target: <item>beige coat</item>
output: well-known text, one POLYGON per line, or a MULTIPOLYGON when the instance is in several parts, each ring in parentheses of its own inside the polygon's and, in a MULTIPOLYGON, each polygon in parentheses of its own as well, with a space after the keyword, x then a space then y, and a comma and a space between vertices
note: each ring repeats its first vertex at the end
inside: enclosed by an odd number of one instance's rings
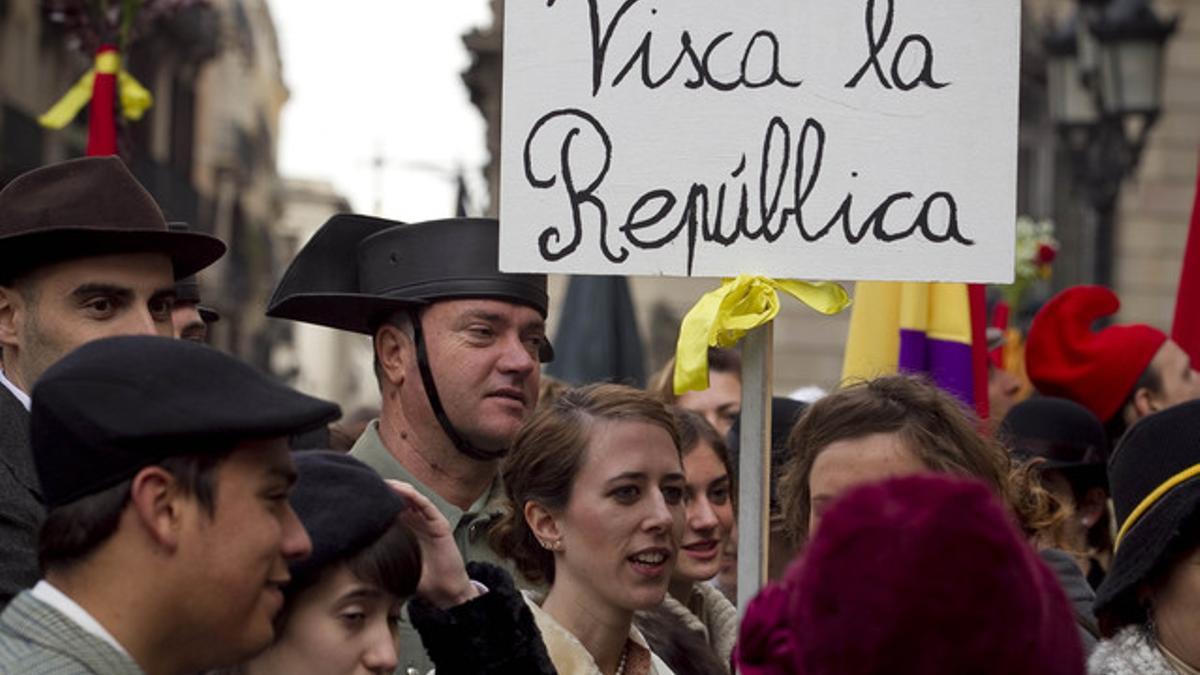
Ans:
MULTIPOLYGON (((540 599, 530 593, 526 593, 525 598, 533 614, 552 662, 559 673, 574 675, 603 675, 592 656, 578 639, 541 608, 539 604, 540 599)), ((639 631, 631 625, 629 638, 632 642, 629 663, 645 662, 647 656, 649 661, 648 675, 674 675, 667 665, 649 650, 647 643, 639 631)), ((629 675, 638 675, 636 666, 625 671, 629 675)))
POLYGON ((668 595, 664 600, 663 609, 680 621, 686 628, 700 634, 711 647, 728 671, 734 646, 738 636, 738 621, 737 610, 719 590, 705 583, 694 584, 686 605, 668 595))

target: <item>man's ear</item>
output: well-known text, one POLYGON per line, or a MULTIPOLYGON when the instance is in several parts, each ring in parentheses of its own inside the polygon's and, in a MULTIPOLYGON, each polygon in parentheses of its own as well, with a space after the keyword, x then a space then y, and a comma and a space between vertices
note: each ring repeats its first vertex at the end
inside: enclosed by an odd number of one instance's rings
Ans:
POLYGON ((381 381, 386 381, 395 386, 401 385, 404 380, 404 370, 408 359, 413 358, 412 349, 412 342, 402 329, 386 322, 376 330, 373 346, 381 381))
POLYGON ((20 331, 19 326, 23 319, 26 305, 20 293, 14 287, 0 285, 0 348, 8 348, 19 347, 18 343, 20 331))
POLYGON ((527 501, 523 509, 523 514, 527 524, 536 538, 545 545, 552 547, 562 541, 562 534, 556 519, 546 508, 534 501, 527 501))
POLYGON ((1154 394, 1147 387, 1139 387, 1133 395, 1132 403, 1137 419, 1147 416, 1159 410, 1159 405, 1154 394))
POLYGON ((181 527, 187 507, 195 508, 194 499, 190 494, 186 494, 176 478, 160 466, 149 466, 138 472, 132 480, 130 490, 130 501, 139 522, 149 538, 159 546, 173 552, 179 545, 181 527))

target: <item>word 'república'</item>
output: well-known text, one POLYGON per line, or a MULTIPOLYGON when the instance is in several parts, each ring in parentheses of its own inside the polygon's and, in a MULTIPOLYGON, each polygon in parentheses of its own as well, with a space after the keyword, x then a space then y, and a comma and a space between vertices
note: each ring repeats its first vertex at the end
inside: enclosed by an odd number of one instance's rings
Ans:
POLYGON ((853 193, 848 193, 832 215, 815 217, 805 208, 820 180, 827 142, 826 130, 816 118, 806 118, 794 138, 792 129, 782 117, 772 117, 764 133, 757 176, 746 176, 747 156, 744 152, 726 180, 716 185, 695 182, 679 193, 666 188, 650 189, 621 211, 623 217, 614 225, 602 188, 612 163, 613 141, 600 121, 586 111, 568 108, 547 112, 530 130, 522 153, 526 182, 535 189, 561 190, 571 214, 569 227, 547 226, 538 236, 538 252, 545 261, 557 261, 573 254, 583 242, 585 229, 594 230, 601 253, 612 263, 624 262, 630 255, 629 246, 647 251, 662 248, 684 235, 687 243, 687 274, 692 274, 696 248, 700 240, 729 247, 742 238, 777 242, 791 227, 802 242, 816 242, 837 231, 853 246, 869 238, 882 242, 897 242, 916 235, 934 243, 954 242, 968 247, 975 244, 960 231, 956 201, 949 192, 937 191, 922 198, 915 216, 899 224, 888 213, 896 204, 919 199, 910 191, 896 191, 865 211, 855 208, 853 193), (584 163, 574 148, 581 139, 604 149, 599 166, 581 174, 580 163, 593 168, 595 157, 584 163), (750 190, 756 181, 758 214, 750 214, 750 190), (547 165, 555 166, 551 171, 540 170, 547 165), (731 186, 737 195, 729 196, 731 186))

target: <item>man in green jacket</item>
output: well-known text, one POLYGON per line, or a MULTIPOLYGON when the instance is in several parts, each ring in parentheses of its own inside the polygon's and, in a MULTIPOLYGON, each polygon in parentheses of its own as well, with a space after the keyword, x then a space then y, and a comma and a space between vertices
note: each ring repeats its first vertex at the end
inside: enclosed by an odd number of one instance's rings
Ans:
MULTIPOLYGON (((465 561, 503 562, 487 544, 487 528, 500 506, 499 464, 514 436, 536 407, 541 364, 553 356, 544 328, 548 301, 545 275, 503 273, 498 270, 498 224, 495 220, 460 218, 411 224, 342 213, 331 218, 296 256, 273 295, 267 315, 372 335, 381 400, 381 418, 371 423, 350 452, 387 478, 408 482, 431 500, 449 521, 465 561)), ((408 620, 401 625, 399 673, 425 675, 433 666, 408 620)))

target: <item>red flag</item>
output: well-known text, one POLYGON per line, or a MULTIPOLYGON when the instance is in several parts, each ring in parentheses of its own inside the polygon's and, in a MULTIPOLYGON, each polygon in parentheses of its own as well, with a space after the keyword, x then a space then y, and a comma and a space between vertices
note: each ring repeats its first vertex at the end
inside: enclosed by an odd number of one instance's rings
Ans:
POLYGON ((1172 337, 1192 359, 1193 364, 1200 364, 1200 174, 1198 181, 1191 217, 1187 242, 1180 277, 1172 330, 1172 337))
POLYGON ((89 112, 89 128, 86 154, 90 156, 99 155, 112 155, 117 153, 116 132, 116 104, 117 82, 120 60, 115 46, 105 44, 97 50, 95 73, 89 112))
POLYGON ((972 367, 975 411, 981 420, 986 420, 989 416, 988 378, 988 366, 989 362, 987 342, 986 287, 981 284, 970 284, 968 288, 972 334, 972 367))

